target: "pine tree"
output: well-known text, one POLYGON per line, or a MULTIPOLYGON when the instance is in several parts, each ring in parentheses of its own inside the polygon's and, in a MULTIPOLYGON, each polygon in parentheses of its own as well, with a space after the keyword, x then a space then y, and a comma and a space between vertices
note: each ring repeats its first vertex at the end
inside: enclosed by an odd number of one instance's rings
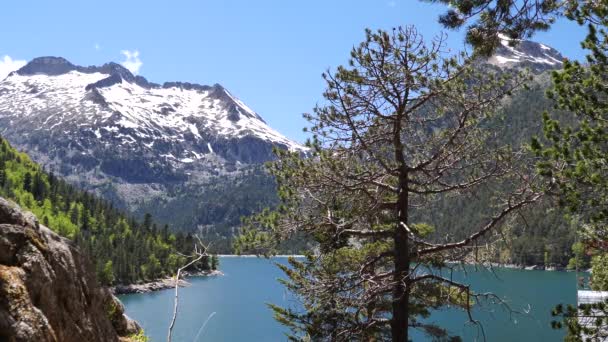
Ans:
MULTIPOLYGON (((550 92, 549 96, 556 99, 558 108, 573 114, 575 120, 570 124, 555 119, 547 112, 543 114, 544 139, 534 139, 531 144, 533 149, 543 161, 538 164, 539 173, 552 179, 558 186, 560 204, 584 223, 585 228, 582 232, 590 244, 597 244, 601 248, 604 244, 608 247, 608 232, 604 229, 608 223, 608 175, 606 169, 608 150, 608 102, 606 98, 606 90, 608 86, 608 36, 602 31, 598 33, 592 24, 588 36, 583 45, 592 52, 588 57, 589 65, 585 67, 578 62, 566 62, 564 70, 553 74, 555 89, 550 92)), ((607 18, 604 25, 608 24, 607 18)))
POLYGON ((278 242, 299 233, 316 242, 319 253, 309 253, 304 261, 290 259, 290 267, 281 266, 288 278, 284 283, 303 303, 306 312, 300 313, 273 306, 277 319, 294 331, 293 339, 304 337, 314 340, 379 340, 408 341, 410 328, 421 329, 435 338, 446 338, 447 331, 419 319, 429 315, 430 311, 449 304, 460 306, 469 312, 477 297, 467 285, 442 276, 440 270, 447 260, 481 261, 478 254, 468 254, 485 241, 511 214, 541 199, 542 193, 533 188, 524 166, 526 155, 496 139, 498 121, 494 109, 503 97, 523 84, 522 77, 477 71, 457 58, 444 55, 442 36, 426 45, 415 29, 408 27, 386 31, 367 31, 365 41, 352 50, 349 65, 323 75, 328 85, 324 94, 327 104, 316 108, 314 115, 307 115, 314 138, 309 144, 312 155, 305 158, 296 153, 278 151, 279 161, 270 165, 270 171, 276 177, 282 202, 277 211, 267 211, 249 221, 250 229, 244 230, 236 245, 238 251, 253 250, 257 253, 271 252, 278 242), (419 219, 428 205, 441 196, 458 197, 462 203, 469 201, 482 187, 493 193, 485 204, 490 214, 478 222, 471 222, 471 234, 458 241, 433 238, 434 227, 419 219))
POLYGON ((81 226, 81 230, 85 230, 85 231, 90 229, 90 217, 89 210, 85 208, 83 208, 82 213, 81 226))
POLYGON ((36 172, 33 178, 32 191, 32 193, 34 197, 37 201, 43 201, 41 200, 45 197, 46 191, 46 185, 42 178, 42 176, 40 172, 36 172))
POLYGON ((145 213, 143 223, 143 228, 147 231, 151 231, 152 225, 152 215, 149 213, 145 213))
POLYGON ((219 257, 216 255, 212 255, 211 258, 211 264, 210 266, 211 270, 217 270, 219 266, 219 257))
POLYGON ((100 275, 100 280, 103 284, 107 284, 109 285, 113 284, 115 279, 114 275, 114 271, 113 262, 109 259, 104 265, 102 271, 100 275))
POLYGON ((30 172, 26 172, 24 176, 23 186, 23 190, 27 192, 32 192, 32 177, 30 172))
POLYGON ((168 224, 163 225, 162 234, 163 240, 166 242, 170 242, 168 241, 169 237, 169 228, 168 224))
POLYGON ((76 204, 73 204, 70 211, 70 219, 73 224, 78 225, 80 215, 78 207, 76 204))
POLYGON ((580 24, 601 24, 608 15, 605 1, 567 0, 560 1, 552 0, 518 1, 480 0, 473 1, 468 0, 421 0, 426 2, 441 3, 450 7, 439 19, 439 22, 447 28, 452 29, 466 27, 466 41, 474 47, 477 53, 485 55, 491 55, 500 42, 499 34, 503 34, 515 39, 523 39, 528 38, 538 31, 546 31, 555 23, 556 19, 564 17, 580 24))

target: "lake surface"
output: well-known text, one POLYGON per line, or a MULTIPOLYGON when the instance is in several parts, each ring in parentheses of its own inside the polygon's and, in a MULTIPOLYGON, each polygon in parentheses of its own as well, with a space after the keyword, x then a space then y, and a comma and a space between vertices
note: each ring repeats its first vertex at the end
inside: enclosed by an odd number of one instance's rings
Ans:
MULTIPOLYGON (((284 328, 274 320, 265 303, 273 303, 285 306, 295 305, 288 292, 275 280, 284 276, 272 261, 285 262, 287 259, 229 258, 220 258, 220 268, 226 275, 218 277, 202 277, 188 279, 192 286, 180 289, 180 309, 174 332, 174 341, 286 341, 284 328)), ((473 289, 479 292, 491 291, 507 302, 511 310, 523 313, 512 313, 501 306, 488 304, 476 309, 474 318, 481 321, 488 341, 560 341, 563 337, 563 331, 552 330, 549 324, 551 320, 550 311, 558 303, 574 304, 576 300, 576 275, 572 272, 529 271, 506 269, 495 269, 494 273, 487 271, 460 273, 456 278, 472 284, 473 289)), ((119 297, 125 305, 127 314, 138 321, 152 341, 166 341, 167 331, 173 308, 174 290, 165 290, 153 293, 124 295, 119 297)), ((429 321, 434 322, 462 337, 464 341, 483 341, 481 329, 468 323, 466 315, 460 310, 448 309, 433 314, 429 321)), ((425 341, 423 335, 414 333, 414 341, 425 341)))

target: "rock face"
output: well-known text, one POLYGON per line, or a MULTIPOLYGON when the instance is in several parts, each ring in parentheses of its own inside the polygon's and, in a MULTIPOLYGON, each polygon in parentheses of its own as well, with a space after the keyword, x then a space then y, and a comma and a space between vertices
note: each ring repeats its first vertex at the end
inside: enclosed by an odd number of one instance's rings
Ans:
POLYGON ((0 197, 0 341, 42 341, 78 342, 83 341, 129 341, 128 336, 140 331, 139 325, 125 316, 122 304, 107 289, 99 287, 90 263, 70 241, 59 236, 40 224, 32 214, 23 212, 18 206, 0 197))

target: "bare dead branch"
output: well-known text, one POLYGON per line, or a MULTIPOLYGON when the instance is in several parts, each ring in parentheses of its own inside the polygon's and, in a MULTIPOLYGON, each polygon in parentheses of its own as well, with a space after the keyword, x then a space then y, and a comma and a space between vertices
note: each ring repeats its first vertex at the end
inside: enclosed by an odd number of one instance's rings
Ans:
POLYGON ((178 307, 179 299, 178 294, 180 275, 182 271, 195 263, 199 261, 204 257, 208 256, 208 253, 207 253, 209 245, 204 245, 200 239, 196 234, 195 236, 198 241, 198 246, 195 242, 194 249, 194 255, 189 257, 192 257, 193 259, 183 266, 179 268, 175 277, 175 288, 174 305, 173 314, 168 331, 167 342, 172 342, 172 334, 175 322, 177 318, 178 311, 178 307))

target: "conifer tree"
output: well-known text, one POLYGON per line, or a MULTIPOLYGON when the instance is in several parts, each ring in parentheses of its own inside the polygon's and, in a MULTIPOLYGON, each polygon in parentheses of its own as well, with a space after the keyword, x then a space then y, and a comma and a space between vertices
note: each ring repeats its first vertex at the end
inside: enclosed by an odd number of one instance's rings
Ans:
MULTIPOLYGON (((608 167, 608 90, 608 36, 604 30, 598 31, 594 25, 589 25, 590 33, 582 45, 592 52, 587 58, 589 65, 583 65, 577 61, 566 61, 563 71, 553 73, 554 88, 547 94, 556 100, 556 107, 573 115, 571 122, 561 122, 546 111, 543 115, 544 140, 535 138, 532 142, 532 149, 544 160, 538 164, 539 174, 553 179, 558 187, 556 194, 559 198, 559 203, 582 222, 583 228, 581 232, 589 245, 604 249, 608 248, 608 167)), ((607 27, 608 18, 605 18, 603 28, 607 27)))
POLYGON ((442 35, 427 45, 413 27, 366 33, 366 40, 352 51, 349 63, 323 75, 328 85, 324 95, 326 102, 307 117, 312 126, 311 156, 306 157, 278 150, 279 160, 269 166, 277 180, 282 203, 276 211, 267 211, 251 219, 236 244, 236 250, 270 254, 276 243, 300 233, 316 242, 315 253, 309 253, 304 261, 290 259, 291 267, 282 267, 289 278, 283 282, 302 302, 305 312, 273 306, 277 319, 295 331, 291 338, 336 341, 363 340, 409 341, 409 329, 420 329, 436 338, 446 338, 447 331, 419 319, 429 315, 431 309, 453 304, 464 308, 474 323, 470 309, 481 297, 471 291, 468 285, 454 281, 441 271, 447 260, 480 262, 482 257, 474 253, 511 214, 537 201, 543 194, 524 168, 520 168, 526 155, 516 148, 499 143, 495 108, 504 96, 523 84, 523 77, 489 72, 477 72, 464 59, 445 55, 442 35), (493 213, 480 222, 471 222, 473 233, 460 241, 433 236, 434 227, 418 219, 431 202, 442 196, 456 196, 467 202, 481 187, 495 190, 487 206, 493 213))
POLYGON ((30 172, 26 172, 24 176, 23 185, 23 190, 31 193, 32 191, 32 177, 30 172))
POLYGON ((32 193, 34 197, 37 201, 41 201, 44 197, 46 192, 46 185, 42 178, 42 176, 40 172, 36 172, 33 178, 32 189, 32 193))
POLYGON ((217 270, 219 266, 219 257, 216 255, 212 255, 211 258, 211 262, 210 266, 211 270, 217 270))
POLYGON ((5 185, 6 181, 6 173, 4 169, 2 168, 0 168, 0 187, 3 187, 5 185))
POLYGON ((100 279, 104 284, 108 284, 110 285, 114 283, 115 276, 114 278, 113 264, 111 260, 108 260, 104 265, 102 270, 100 279))
POLYGON ((145 213, 143 223, 143 228, 147 231, 151 231, 152 225, 152 215, 149 213, 145 213))
POLYGON ((535 32, 548 30, 557 20, 564 17, 581 24, 602 25, 602 21, 608 16, 608 12, 605 1, 569 0, 529 0, 513 1, 491 0, 421 0, 426 2, 446 4, 449 9, 439 18, 439 22, 447 28, 452 29, 466 27, 466 42, 472 45, 478 53, 485 55, 491 55, 500 42, 499 34, 504 34, 515 40, 530 38, 535 32))

